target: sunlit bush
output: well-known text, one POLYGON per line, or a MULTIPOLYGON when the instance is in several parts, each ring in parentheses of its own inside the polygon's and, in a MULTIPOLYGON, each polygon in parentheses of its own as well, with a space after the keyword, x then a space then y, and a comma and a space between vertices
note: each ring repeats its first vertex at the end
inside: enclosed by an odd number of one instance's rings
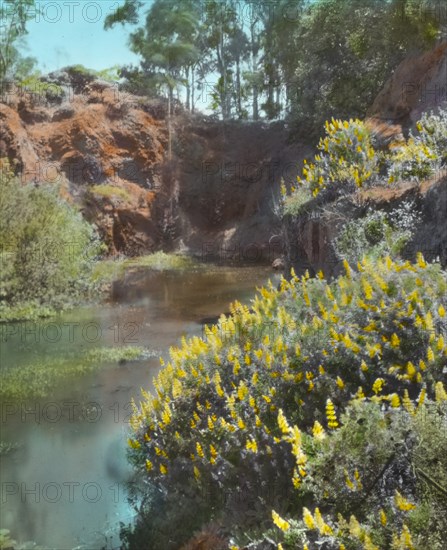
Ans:
POLYGON ((31 314, 34 308, 42 306, 56 308, 62 307, 80 298, 91 289, 91 270, 96 259, 101 250, 101 246, 92 226, 85 221, 79 212, 60 197, 58 190, 50 186, 22 185, 9 171, 6 163, 0 171, 0 252, 1 256, 0 293, 0 317, 7 318, 20 310, 26 315, 31 314))
POLYGON ((325 124, 326 136, 320 140, 318 145, 319 153, 314 157, 314 161, 310 163, 305 162, 303 169, 302 176, 297 178, 298 184, 309 188, 314 196, 326 189, 333 188, 338 191, 350 192, 372 181, 378 170, 378 158, 372 145, 370 132, 362 121, 358 120, 342 121, 333 119, 325 124))
MULTIPOLYGON (((171 502, 169 520, 175 523, 173 497, 182 501, 182 509, 190 503, 207 502, 208 519, 217 518, 234 526, 271 525, 271 510, 301 513, 302 507, 318 506, 317 497, 325 496, 321 484, 313 490, 307 481, 313 459, 318 473, 318 451, 313 442, 337 433, 349 422, 344 414, 350 403, 378 405, 384 420, 371 416, 371 431, 376 439, 386 424, 386 415, 413 411, 427 399, 444 399, 443 370, 447 363, 447 346, 445 340, 446 279, 438 264, 429 264, 419 255, 415 265, 384 258, 375 262, 365 259, 355 272, 345 263, 346 274, 329 285, 321 274, 314 279, 293 277, 290 281, 282 280, 279 290, 270 286, 261 290, 249 308, 235 303, 230 317, 222 316, 218 324, 206 329, 204 338, 195 337, 170 351, 170 359, 154 382, 154 394, 144 393, 142 403, 135 408, 131 423, 134 432, 129 439, 132 460, 148 487, 171 502), (231 510, 237 510, 237 517, 231 517, 231 510)), ((374 456, 358 458, 369 449, 364 438, 347 450, 346 471, 355 487, 355 460, 380 465, 386 458, 386 437, 374 456)), ((331 484, 340 503, 347 494, 344 482, 340 488, 338 472, 331 484)), ((145 513, 152 523, 156 511, 147 506, 145 513)), ((345 430, 346 436, 361 437, 360 433, 345 430)), ((162 536, 159 547, 170 547, 162 536)), ((159 517, 158 525, 169 531, 159 517)), ((147 547, 158 548, 152 541, 147 547)))

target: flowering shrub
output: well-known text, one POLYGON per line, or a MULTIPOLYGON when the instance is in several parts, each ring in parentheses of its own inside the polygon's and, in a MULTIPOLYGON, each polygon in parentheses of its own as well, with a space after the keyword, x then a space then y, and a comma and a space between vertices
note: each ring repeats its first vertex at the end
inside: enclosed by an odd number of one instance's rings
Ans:
POLYGON ((447 164, 447 109, 441 109, 437 115, 424 113, 420 120, 417 124, 417 128, 420 134, 420 138, 424 144, 431 148, 438 157, 443 165, 447 164))
MULTIPOLYGON (((428 399, 443 402, 447 397, 443 382, 447 356, 445 330, 447 282, 438 264, 428 264, 420 254, 415 265, 386 258, 372 262, 365 258, 355 273, 345 261, 346 274, 329 285, 321 273, 314 279, 292 275, 291 281, 282 280, 278 290, 271 285, 259 291, 250 308, 237 303, 233 304, 230 317, 222 316, 216 325, 206 328, 204 338, 183 339, 181 347, 171 349, 169 361, 154 381, 154 393, 143 392, 143 401, 134 407, 129 442, 131 459, 145 480, 145 484, 158 494, 171 498, 169 522, 175 523, 175 498, 181 514, 197 505, 207 520, 218 517, 222 522, 243 527, 253 523, 253 509, 257 524, 268 524, 274 508, 278 524, 286 502, 290 511, 297 513, 307 506, 315 524, 328 538, 335 529, 332 519, 323 520, 314 508, 325 495, 324 484, 314 487, 312 480, 323 479, 321 456, 330 456, 332 445, 324 443, 326 438, 339 437, 342 449, 343 435, 357 437, 353 429, 343 431, 348 424, 349 407, 363 406, 375 427, 366 422, 365 426, 376 440, 397 413, 413 415, 428 399), (235 497, 242 489, 243 498, 236 509, 235 497), (237 510, 236 517, 231 518, 231 510, 237 510)), ((327 508, 349 496, 350 502, 338 507, 346 511, 357 501, 355 493, 364 485, 368 490, 387 458, 389 439, 385 438, 367 460, 362 454, 370 451, 366 444, 345 446, 352 456, 343 461, 343 476, 330 470, 327 508)), ((166 536, 155 541, 144 538, 148 548, 166 548, 174 533, 166 527, 166 536)), ((368 540, 361 526, 353 528, 359 542, 368 540)), ((144 510, 145 521, 153 522, 154 512, 148 506, 144 510)), ((404 527, 399 537, 407 537, 404 527)))
POLYGON ((399 145, 389 159, 390 164, 389 173, 389 184, 399 180, 414 180, 419 181, 428 178, 434 171, 438 164, 438 157, 434 150, 417 138, 411 137, 405 144, 399 145))
POLYGON ((375 150, 371 134, 363 122, 359 120, 342 121, 333 119, 325 124, 326 136, 319 141, 318 151, 312 162, 304 161, 302 175, 297 177, 298 187, 292 187, 290 196, 285 199, 286 212, 295 215, 303 211, 303 200, 305 196, 303 190, 309 192, 309 200, 324 191, 351 193, 364 186, 381 183, 382 165, 387 165, 388 183, 404 180, 413 180, 420 181, 429 177, 438 169, 447 164, 447 110, 441 110, 438 115, 424 114, 417 124, 418 136, 411 135, 407 142, 394 144, 387 153, 380 153, 375 150))
POLYGON ((398 146, 389 159, 390 164, 389 175, 389 179, 390 183, 400 179, 406 179, 419 181, 430 176, 438 169, 447 163, 447 111, 442 109, 438 115, 430 114, 424 114, 421 119, 417 124, 418 136, 411 136, 407 143, 398 146))
POLYGON ((334 247, 340 257, 354 264, 365 255, 375 258, 387 255, 394 257, 398 256, 407 243, 411 238, 420 218, 413 202, 406 202, 390 212, 369 210, 365 216, 359 219, 355 219, 346 223, 334 241, 334 247))
POLYGON ((325 124, 326 136, 320 140, 318 145, 319 153, 314 157, 314 161, 309 164, 305 160, 302 175, 297 178, 298 184, 308 186, 315 197, 325 189, 334 186, 347 192, 351 192, 367 183, 371 182, 378 171, 378 158, 373 148, 370 133, 364 123, 359 120, 342 121, 333 119, 325 124))

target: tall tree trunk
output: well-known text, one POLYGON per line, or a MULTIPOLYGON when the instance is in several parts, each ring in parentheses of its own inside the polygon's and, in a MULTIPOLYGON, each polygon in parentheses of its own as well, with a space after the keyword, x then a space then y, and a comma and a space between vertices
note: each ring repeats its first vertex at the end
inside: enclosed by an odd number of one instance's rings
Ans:
POLYGON ((237 109, 238 115, 240 118, 242 114, 241 95, 241 84, 240 63, 240 59, 238 56, 236 63, 236 85, 237 105, 237 109))
POLYGON ((188 111, 191 111, 191 103, 190 105, 191 97, 191 88, 189 78, 190 67, 188 65, 185 70, 185 76, 187 84, 186 85, 186 107, 188 111))
POLYGON ((194 64, 191 68, 191 82, 192 80, 191 89, 191 112, 194 113, 195 111, 195 67, 194 64))

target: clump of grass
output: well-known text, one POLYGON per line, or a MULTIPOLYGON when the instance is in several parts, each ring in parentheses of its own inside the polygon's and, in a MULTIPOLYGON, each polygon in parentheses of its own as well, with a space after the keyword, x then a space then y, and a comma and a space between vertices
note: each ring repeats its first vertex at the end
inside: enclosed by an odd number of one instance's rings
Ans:
POLYGON ((284 216, 289 215, 293 217, 299 216, 305 212, 307 203, 312 200, 312 196, 310 190, 305 187, 299 187, 293 194, 289 196, 285 197, 284 202, 284 211, 283 209, 284 216))
POLYGON ((82 356, 73 358, 55 358, 38 361, 23 366, 4 369, 2 373, 2 384, 0 390, 0 398, 5 399, 16 400, 30 398, 43 398, 49 395, 62 380, 92 372, 108 363, 116 363, 127 360, 132 361, 148 357, 151 353, 141 347, 131 346, 117 348, 97 348, 86 351, 82 356))
POLYGON ((108 184, 102 184, 100 185, 95 185, 90 188, 91 193, 95 195, 107 198, 118 198, 130 202, 132 197, 129 192, 122 188, 118 187, 108 184))
POLYGON ((190 257, 183 255, 166 253, 161 251, 151 254, 134 258, 122 258, 103 260, 97 264, 93 274, 93 279, 95 283, 99 282, 106 283, 118 279, 123 276, 128 269, 135 268, 148 268, 157 271, 178 271, 196 268, 200 265, 190 257))

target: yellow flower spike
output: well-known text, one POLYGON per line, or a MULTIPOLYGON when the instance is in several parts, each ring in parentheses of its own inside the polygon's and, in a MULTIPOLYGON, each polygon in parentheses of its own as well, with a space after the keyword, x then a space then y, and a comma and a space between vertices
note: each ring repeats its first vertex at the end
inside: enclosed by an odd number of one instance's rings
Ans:
POLYGON ((446 311, 442 304, 438 307, 438 315, 442 318, 444 318, 446 314, 446 311))
POLYGON ((273 522, 277 527, 283 531, 288 531, 286 530, 290 529, 290 525, 287 521, 282 518, 274 511, 272 511, 272 518, 273 522))
POLYGON ((239 428, 242 430, 246 428, 246 426, 244 422, 241 418, 238 418, 237 423, 239 428))
POLYGON ((409 414, 414 415, 415 413, 415 409, 414 405, 409 396, 408 391, 406 388, 404 391, 404 395, 402 399, 402 404, 405 409, 409 414))
POLYGON ((390 342, 392 347, 397 348, 400 346, 400 340, 397 334, 393 333, 391 337, 391 338, 390 342))
POLYGON ((197 481, 201 476, 199 469, 198 470, 197 466, 194 466, 193 470, 194 472, 194 476, 197 481))
POLYGON ((200 458, 204 458, 204 453, 201 444, 198 442, 196 442, 196 448, 197 454, 200 458))
POLYGON ((342 379, 338 376, 337 375, 336 383, 339 388, 342 389, 346 386, 345 385, 342 379))
POLYGON ((278 425, 281 431, 284 435, 288 435, 291 431, 291 429, 283 412, 282 409, 279 409, 278 414, 278 425))
POLYGON ((159 470, 160 468, 160 472, 162 475, 166 475, 168 471, 167 467, 165 465, 161 464, 160 465, 159 470))
POLYGON ((417 400, 418 407, 421 407, 423 404, 425 400, 426 396, 426 390, 427 389, 423 388, 420 393, 417 400))
POLYGON ((424 269, 427 267, 427 263, 426 263, 424 258, 421 252, 418 252, 416 257, 417 261, 417 265, 421 268, 424 269))
POLYGON ((332 403, 331 399, 327 399, 326 404, 326 415, 328 426, 328 427, 332 429, 336 429, 339 425, 336 415, 335 410, 334 404, 332 403))
POLYGON ((146 468, 149 472, 150 471, 153 469, 153 465, 151 461, 147 459, 146 462, 146 468))
POLYGON ((394 502, 397 508, 402 511, 408 511, 412 510, 416 508, 416 505, 410 502, 402 496, 400 492, 396 490, 394 498, 394 502))
POLYGON ((255 455, 258 451, 258 447, 257 442, 253 439, 249 440, 247 440, 246 444, 246 448, 247 450, 253 452, 255 455))
POLYGON ((390 403, 393 408, 397 408, 400 407, 400 400, 399 396, 395 393, 391 394, 390 403))
POLYGON ((367 372, 368 371, 368 367, 365 361, 363 360, 362 359, 361 365, 361 369, 363 372, 367 372))
POLYGON ((444 339, 442 335, 440 335, 437 340, 436 347, 438 351, 442 351, 444 348, 445 344, 444 339))
POLYGON ((427 359, 429 363, 434 362, 435 358, 434 353, 431 347, 428 347, 427 352, 427 359))
POLYGON ((447 401, 447 393, 442 382, 438 381, 435 385, 435 396, 436 402, 440 402, 447 401))
POLYGON ((307 528, 312 530, 316 528, 316 525, 313 516, 309 510, 305 507, 303 507, 303 520, 307 528))
POLYGON ((321 424, 317 421, 315 421, 312 430, 313 437, 318 440, 320 440, 324 439, 326 435, 324 429, 321 424))
POLYGON ((387 517, 385 511, 382 509, 380 509, 379 513, 380 521, 383 527, 387 525, 387 517))
POLYGON ((372 389, 373 391, 376 395, 380 393, 382 390, 385 383, 385 380, 382 378, 377 378, 373 384, 372 389))

